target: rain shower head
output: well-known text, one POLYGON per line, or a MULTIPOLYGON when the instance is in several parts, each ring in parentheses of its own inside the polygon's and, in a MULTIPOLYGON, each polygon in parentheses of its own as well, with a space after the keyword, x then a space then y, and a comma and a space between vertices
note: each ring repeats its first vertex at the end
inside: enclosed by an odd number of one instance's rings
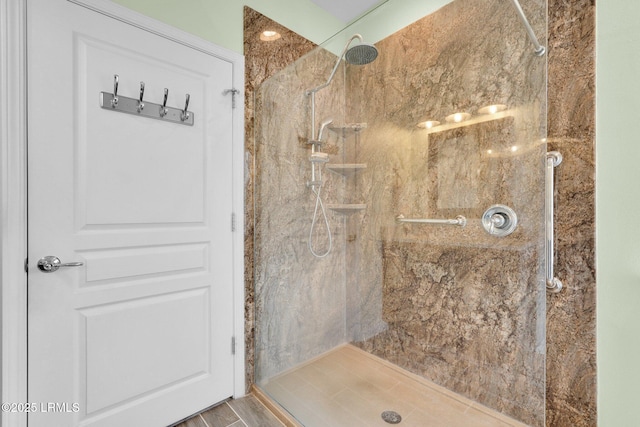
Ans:
POLYGON ((361 43, 350 48, 346 51, 345 56, 345 60, 349 63, 355 65, 364 65, 368 64, 372 62, 377 58, 378 54, 378 50, 374 45, 366 43, 361 43))
POLYGON ((309 95, 313 94, 326 87, 330 84, 334 77, 342 59, 344 57, 347 62, 354 65, 365 65, 374 61, 378 55, 378 51, 376 47, 371 44, 363 43, 363 37, 359 34, 355 34, 347 42, 341 54, 337 59, 336 63, 326 83, 319 86, 306 92, 309 95), (350 48, 349 47, 352 41, 358 38, 361 43, 350 48))

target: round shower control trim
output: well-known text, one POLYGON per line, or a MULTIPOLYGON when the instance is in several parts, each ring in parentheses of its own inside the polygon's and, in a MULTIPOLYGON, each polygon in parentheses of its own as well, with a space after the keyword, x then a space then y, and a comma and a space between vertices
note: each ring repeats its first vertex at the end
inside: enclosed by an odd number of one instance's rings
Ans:
POLYGON ((500 237, 504 237, 514 232, 517 226, 517 215, 513 209, 505 205, 496 204, 488 208, 484 213, 481 220, 484 228, 489 234, 500 237))

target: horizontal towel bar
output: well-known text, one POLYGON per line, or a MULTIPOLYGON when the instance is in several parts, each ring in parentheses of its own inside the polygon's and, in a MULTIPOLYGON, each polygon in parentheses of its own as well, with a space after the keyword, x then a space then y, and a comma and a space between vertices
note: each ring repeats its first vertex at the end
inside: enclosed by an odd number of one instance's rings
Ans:
POLYGON ((455 225, 463 227, 465 226, 467 221, 465 217, 459 214, 455 219, 407 219, 401 214, 395 218, 397 224, 406 223, 411 223, 432 224, 436 224, 455 225))

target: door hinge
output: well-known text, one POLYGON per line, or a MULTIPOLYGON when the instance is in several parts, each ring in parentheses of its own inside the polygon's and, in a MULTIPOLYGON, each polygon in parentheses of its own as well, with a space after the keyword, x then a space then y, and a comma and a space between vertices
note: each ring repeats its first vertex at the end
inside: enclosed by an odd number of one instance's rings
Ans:
POLYGON ((236 343, 235 336, 232 336, 231 339, 231 351, 232 355, 235 355, 236 353, 236 343))
POLYGON ((231 231, 234 232, 236 231, 236 217, 235 213, 231 213, 231 231))
POLYGON ((24 267, 25 273, 29 273, 28 272, 29 265, 28 258, 25 258, 24 263, 24 267))
POLYGON ((223 92, 224 95, 226 95, 230 93, 232 94, 232 108, 235 109, 236 107, 236 96, 239 92, 239 90, 238 89, 232 88, 233 89, 228 89, 223 92))

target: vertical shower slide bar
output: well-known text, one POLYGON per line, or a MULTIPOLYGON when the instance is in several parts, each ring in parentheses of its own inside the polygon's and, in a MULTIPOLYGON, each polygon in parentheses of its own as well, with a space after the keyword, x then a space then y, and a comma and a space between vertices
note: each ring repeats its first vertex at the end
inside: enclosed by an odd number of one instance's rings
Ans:
POLYGON ((546 283, 547 291, 553 293, 557 293, 561 291, 563 286, 562 282, 554 275, 554 258, 555 253, 554 246, 554 168, 558 166, 562 161, 562 155, 556 151, 546 153, 545 193, 545 255, 546 283))

